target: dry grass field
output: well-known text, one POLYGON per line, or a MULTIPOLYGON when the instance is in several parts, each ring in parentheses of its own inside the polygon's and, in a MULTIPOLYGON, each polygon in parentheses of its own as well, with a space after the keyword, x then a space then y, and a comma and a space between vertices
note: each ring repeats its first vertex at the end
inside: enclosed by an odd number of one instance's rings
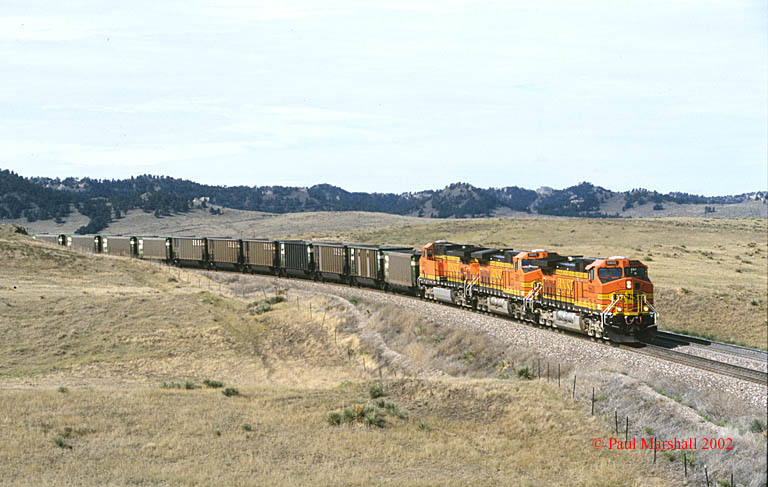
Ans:
POLYGON ((567 255, 603 256, 620 255, 640 259, 649 266, 649 275, 654 283, 657 306, 661 314, 661 327, 708 336, 764 348, 768 347, 768 219, 710 219, 694 218, 626 219, 499 219, 445 220, 427 225, 410 225, 388 228, 310 234, 314 238, 376 243, 397 243, 418 246, 438 239, 503 248, 531 249, 543 248, 567 255))
POLYGON ((240 297, 218 292, 217 284, 200 275, 107 256, 84 256, 35 242, 4 229, 0 235, 0 258, 4 264, 0 282, 0 426, 0 463, 4 485, 537 485, 671 485, 665 470, 652 468, 644 452, 598 452, 589 447, 591 438, 610 434, 582 405, 563 398, 557 389, 542 381, 453 378, 427 379, 379 377, 346 358, 359 342, 341 326, 349 312, 341 301, 308 294, 297 308, 295 295, 285 296, 277 286, 259 296, 240 297), (369 388, 380 383, 385 396, 372 400, 369 388))

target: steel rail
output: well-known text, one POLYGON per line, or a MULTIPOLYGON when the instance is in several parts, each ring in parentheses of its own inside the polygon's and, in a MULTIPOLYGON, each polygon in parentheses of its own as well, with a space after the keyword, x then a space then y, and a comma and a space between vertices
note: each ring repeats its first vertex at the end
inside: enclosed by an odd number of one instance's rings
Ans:
POLYGON ((665 360, 709 371, 762 385, 768 385, 768 373, 724 362, 714 360, 661 347, 657 345, 649 344, 643 346, 632 350, 638 353, 651 356, 665 360))
POLYGON ((768 351, 761 350, 728 343, 718 342, 698 337, 664 331, 658 331, 656 335, 656 340, 663 340, 675 343, 716 352, 727 355, 763 362, 768 362, 768 351))

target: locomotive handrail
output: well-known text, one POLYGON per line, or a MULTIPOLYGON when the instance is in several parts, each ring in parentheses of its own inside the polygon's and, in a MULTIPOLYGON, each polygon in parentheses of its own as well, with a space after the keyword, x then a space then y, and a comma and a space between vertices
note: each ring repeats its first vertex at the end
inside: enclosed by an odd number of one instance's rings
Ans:
POLYGON ((657 324, 658 318, 658 313, 653 305, 649 303, 647 299, 647 295, 643 294, 643 300, 645 305, 649 307, 649 309, 653 312, 654 320, 654 324, 657 324))
POLYGON ((606 321, 607 315, 612 308, 617 304, 622 297, 622 295, 616 294, 615 293, 613 298, 611 302, 607 308, 601 312, 601 322, 604 327, 606 323, 606 321))
POLYGON ((479 279, 480 275, 478 275, 473 278, 465 288, 465 296, 471 298, 473 290, 474 285, 476 284, 479 279))
POLYGON ((524 301, 526 307, 530 307, 533 312, 533 300, 535 299, 537 292, 541 290, 542 286, 541 283, 534 283, 532 288, 530 292, 525 296, 524 301))

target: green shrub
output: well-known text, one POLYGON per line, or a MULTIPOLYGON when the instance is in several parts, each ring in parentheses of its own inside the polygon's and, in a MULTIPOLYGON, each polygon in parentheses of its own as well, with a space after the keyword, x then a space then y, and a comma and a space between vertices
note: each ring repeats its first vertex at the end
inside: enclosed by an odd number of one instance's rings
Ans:
POLYGON ((357 419, 358 415, 357 411, 351 407, 348 407, 343 410, 342 416, 343 414, 343 421, 346 422, 351 422, 357 419))
POLYGON ((673 462, 677 460, 678 458, 678 453, 673 451, 671 452, 664 452, 662 453, 663 457, 667 459, 669 462, 673 462))
POLYGON ((359 300, 355 298, 350 298, 349 301, 351 304, 356 305, 359 303, 359 300))
POLYGON ((368 404, 363 411, 364 422, 368 427, 374 426, 382 428, 386 425, 386 421, 384 417, 380 414, 378 409, 374 406, 368 404))
POLYGON ((161 387, 165 389, 180 389, 182 388, 182 384, 178 382, 172 381, 167 381, 162 383, 161 387))
POLYGON ((534 378, 534 376, 531 370, 526 366, 517 370, 517 372, 518 378, 530 380, 534 378))
MULTIPOLYGON (((341 411, 335 411, 331 412, 327 415, 326 420, 331 426, 337 426, 346 423, 362 423, 369 427, 373 426, 383 428, 386 424, 386 420, 384 415, 380 409, 374 404, 369 403, 364 406, 350 406, 341 411)), ((401 415, 405 414, 398 410, 395 405, 391 408, 396 411, 401 415)))
POLYGON ((230 397, 235 396, 239 396, 240 394, 239 390, 237 388, 233 388, 229 387, 231 388, 225 388, 222 392, 225 396, 230 397))
POLYGON ((388 402, 383 399, 380 399, 375 403, 377 407, 384 409, 392 415, 400 419, 408 419, 408 414, 400 410, 398 406, 394 403, 388 402))
POLYGON ((61 387, 58 387, 57 391, 61 393, 66 393, 68 392, 68 388, 64 386, 59 386, 61 387))
POLYGON ((199 388, 200 387, 193 382, 191 381, 186 381, 184 385, 184 388, 188 390, 191 390, 199 388))
POLYGON ((271 296, 266 298, 264 301, 267 304, 276 304, 285 301, 285 298, 281 295, 274 295, 276 296, 271 296))
POLYGON ((341 424, 344 420, 344 415, 340 412, 336 411, 332 411, 334 412, 329 413, 327 417, 327 421, 330 425, 335 426, 337 426, 341 424))
POLYGON ((72 446, 67 443, 66 442, 64 438, 60 436, 58 436, 54 438, 54 444, 60 448, 65 449, 72 449, 72 446))
POLYGON ((380 397, 384 396, 383 388, 381 384, 380 383, 376 383, 369 388, 369 394, 372 399, 376 399, 380 397))
POLYGON ((271 311, 273 309, 271 305, 263 301, 258 302, 254 302, 249 305, 249 313, 252 315, 260 315, 267 312, 271 311))
POLYGON ((247 424, 242 425, 242 429, 247 432, 251 432, 253 431, 253 427, 249 424, 245 423, 247 424))
POLYGON ((431 428, 424 420, 420 420, 417 424, 417 429, 421 431, 431 431, 431 428))
POLYGON ((759 419, 754 419, 751 423, 749 428, 751 432, 756 433, 762 433, 767 430, 766 429, 766 423, 765 423, 759 419))
POLYGON ((204 385, 210 388, 220 388, 224 386, 223 382, 216 380, 205 379, 203 382, 204 385))
POLYGON ((472 362, 477 357, 477 353, 470 349, 465 351, 462 355, 461 360, 468 364, 472 362))

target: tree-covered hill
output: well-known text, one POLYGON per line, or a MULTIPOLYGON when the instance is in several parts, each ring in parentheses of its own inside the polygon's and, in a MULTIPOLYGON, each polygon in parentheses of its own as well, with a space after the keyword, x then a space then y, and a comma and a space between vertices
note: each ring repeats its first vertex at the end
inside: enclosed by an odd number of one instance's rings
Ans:
MULTIPOLYGON (((683 193, 663 194, 641 188, 619 193, 586 182, 564 189, 540 188, 536 191, 515 186, 499 188, 478 188, 466 183, 454 183, 442 189, 400 194, 352 192, 327 184, 320 184, 310 187, 258 186, 214 186, 163 176, 144 175, 121 180, 31 178, 25 178, 4 169, 0 173, 0 219, 25 218, 29 221, 55 219, 59 222, 75 210, 89 217, 90 223, 77 230, 81 233, 96 233, 129 210, 140 209, 158 217, 188 211, 191 207, 214 205, 228 208, 276 213, 319 211, 364 211, 437 218, 482 217, 513 212, 523 212, 546 215, 581 217, 620 217, 632 208, 645 207, 663 211, 665 204, 730 204, 753 200, 766 201, 766 192, 729 196, 708 197, 683 193)), ((712 206, 703 209, 714 211, 712 206)))

